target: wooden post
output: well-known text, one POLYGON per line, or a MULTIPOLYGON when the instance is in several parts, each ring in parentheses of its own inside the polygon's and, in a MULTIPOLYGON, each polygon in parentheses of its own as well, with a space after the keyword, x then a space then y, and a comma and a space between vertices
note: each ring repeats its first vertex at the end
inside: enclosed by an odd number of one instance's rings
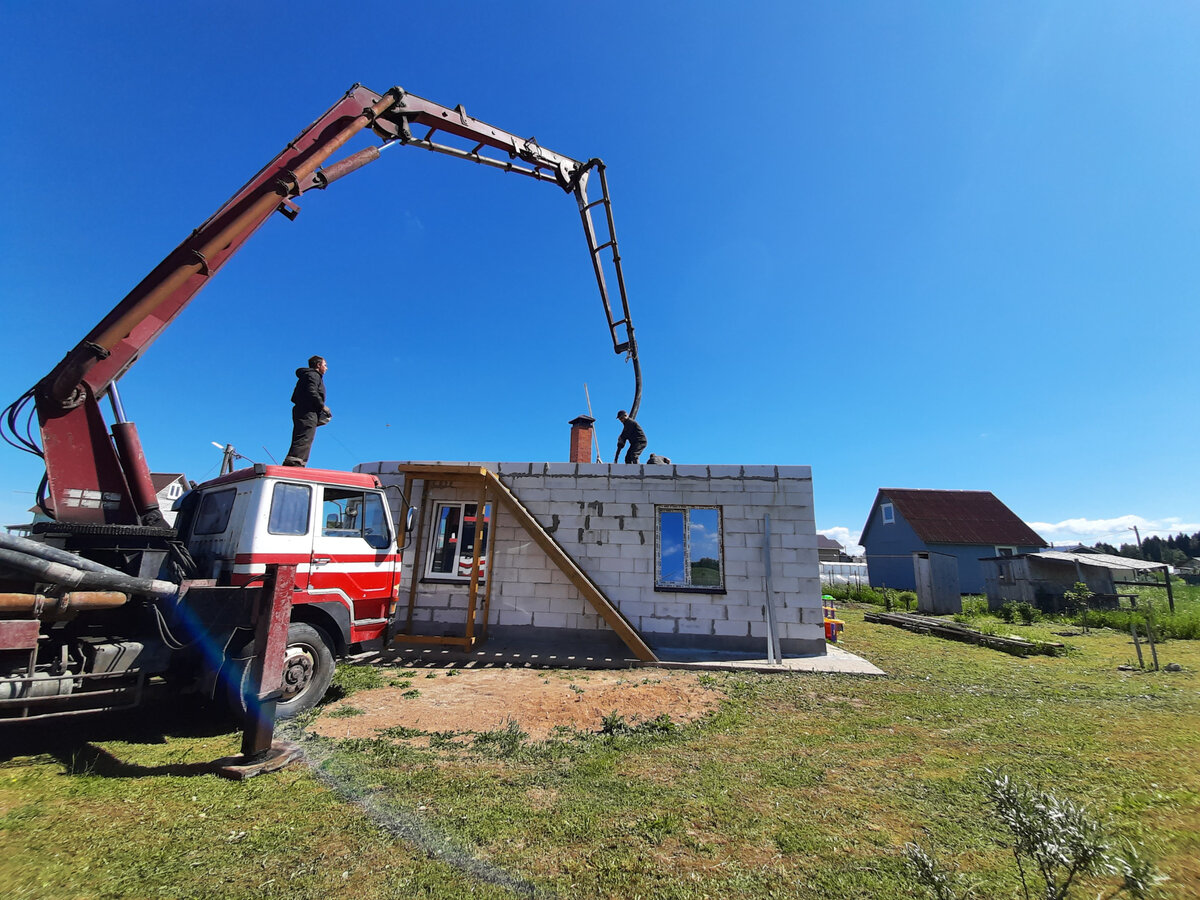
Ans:
MULTIPOLYGON (((422 547, 424 532, 426 499, 425 497, 427 481, 422 481, 422 501, 418 509, 417 533, 413 549, 413 563, 410 574, 409 598, 405 629, 404 634, 412 634, 413 619, 417 587, 422 567, 422 547)), ((406 481, 408 477, 406 473, 406 481)))
POLYGON ((1134 619, 1131 615, 1130 620, 1130 630, 1133 642, 1137 655, 1140 668, 1144 669, 1145 667, 1142 651, 1140 645, 1136 624, 1134 619))
POLYGON ((481 479, 480 488, 480 493, 476 506, 475 527, 473 545, 473 556, 470 580, 468 606, 465 634, 468 641, 473 644, 477 603, 481 548, 483 543, 481 531, 484 526, 484 518, 487 500, 487 482, 481 479))
POLYGON ((1173 615, 1175 611, 1175 608, 1170 576, 1169 569, 1164 566, 1163 571, 1166 591, 1170 610, 1173 615))
POLYGON ((488 544, 486 550, 485 592, 482 621, 480 632, 480 641, 486 640, 488 629, 492 591, 496 568, 496 562, 494 552, 499 507, 494 501, 491 505, 488 528, 488 544))

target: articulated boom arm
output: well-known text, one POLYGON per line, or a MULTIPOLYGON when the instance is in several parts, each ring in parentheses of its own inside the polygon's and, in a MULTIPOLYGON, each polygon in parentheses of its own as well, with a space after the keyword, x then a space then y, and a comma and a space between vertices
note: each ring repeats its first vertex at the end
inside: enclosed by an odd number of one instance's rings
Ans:
POLYGON ((178 315, 196 294, 261 225, 277 211, 292 219, 300 212, 293 200, 310 189, 321 189, 379 157, 381 148, 372 146, 326 167, 322 164, 360 132, 368 128, 388 145, 409 144, 556 184, 576 196, 615 352, 628 354, 634 365, 635 391, 630 413, 635 416, 640 403, 641 376, 603 165, 597 158, 584 163, 542 148, 534 138, 521 138, 468 116, 461 106, 452 110, 394 87, 381 95, 357 85, 294 140, 168 256, 72 350, 32 391, 40 425, 51 507, 59 521, 89 524, 159 524, 162 520, 134 424, 126 421, 115 383, 178 315), (614 313, 607 286, 606 265, 614 269, 620 298, 619 315, 614 313), (109 436, 97 401, 108 394, 116 421, 109 436), (607 240, 599 241, 591 210, 603 205, 607 240), (590 202, 586 191, 591 171, 600 174, 601 198, 590 202), (441 133, 469 143, 467 148, 433 141, 441 133))

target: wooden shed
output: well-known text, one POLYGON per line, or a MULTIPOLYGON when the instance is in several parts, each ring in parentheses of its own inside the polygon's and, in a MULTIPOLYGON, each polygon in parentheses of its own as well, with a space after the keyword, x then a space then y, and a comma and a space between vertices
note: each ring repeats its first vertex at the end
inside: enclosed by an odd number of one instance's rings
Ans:
POLYGON ((1099 553, 1078 553, 1052 550, 1011 556, 1003 556, 981 559, 984 570, 986 593, 990 610, 998 609, 1004 602, 1026 602, 1046 612, 1057 613, 1068 608, 1063 596, 1079 582, 1085 583, 1095 596, 1092 602, 1097 607, 1116 607, 1122 586, 1139 583, 1155 584, 1157 572, 1163 572, 1170 595, 1168 567, 1164 564, 1099 553))

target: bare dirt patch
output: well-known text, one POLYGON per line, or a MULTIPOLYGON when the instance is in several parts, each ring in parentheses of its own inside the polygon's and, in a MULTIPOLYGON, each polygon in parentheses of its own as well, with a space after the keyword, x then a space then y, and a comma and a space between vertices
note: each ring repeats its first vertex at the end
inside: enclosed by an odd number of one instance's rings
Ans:
POLYGON ((600 730, 602 718, 615 711, 631 724, 667 715, 678 724, 701 718, 720 702, 722 694, 701 684, 697 673, 661 670, 561 670, 507 669, 461 669, 453 677, 439 670, 434 678, 426 677, 427 669, 397 670, 396 678, 412 677, 411 684, 362 691, 327 707, 308 730, 333 738, 373 737, 383 729, 400 727, 429 732, 487 732, 506 727, 514 719, 531 740, 545 740, 558 727, 591 731, 600 730), (344 706, 362 711, 360 715, 336 715, 344 706))

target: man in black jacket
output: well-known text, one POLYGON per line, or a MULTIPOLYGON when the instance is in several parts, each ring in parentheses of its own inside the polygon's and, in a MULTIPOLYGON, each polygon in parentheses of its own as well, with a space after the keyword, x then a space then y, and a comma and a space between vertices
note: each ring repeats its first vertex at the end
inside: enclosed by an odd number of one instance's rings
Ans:
POLYGON ((293 432, 291 445, 283 461, 284 466, 306 467, 317 427, 328 423, 332 416, 325 402, 326 393, 323 377, 328 368, 326 360, 318 355, 308 359, 308 367, 296 369, 297 383, 291 398, 293 405, 293 432))
POLYGON ((644 431, 633 418, 629 417, 625 410, 620 410, 617 414, 617 419, 623 424, 623 429, 618 439, 616 452, 613 462, 617 462, 622 448, 628 441, 629 449, 623 461, 627 464, 636 464, 641 452, 648 446, 644 431))

